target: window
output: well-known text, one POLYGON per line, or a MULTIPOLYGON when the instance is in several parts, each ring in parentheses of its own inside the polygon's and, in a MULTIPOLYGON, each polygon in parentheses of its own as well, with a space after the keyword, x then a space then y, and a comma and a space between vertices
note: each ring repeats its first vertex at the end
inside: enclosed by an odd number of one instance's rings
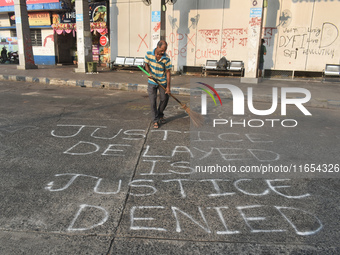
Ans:
POLYGON ((16 30, 10 30, 11 37, 17 37, 17 35, 16 30))
POLYGON ((32 46, 42 46, 42 42, 41 31, 40 29, 31 29, 30 31, 32 46))

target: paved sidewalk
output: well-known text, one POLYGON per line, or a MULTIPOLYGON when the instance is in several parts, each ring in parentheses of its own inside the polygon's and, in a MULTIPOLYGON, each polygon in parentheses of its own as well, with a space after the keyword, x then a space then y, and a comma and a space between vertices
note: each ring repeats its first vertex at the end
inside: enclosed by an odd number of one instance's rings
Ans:
MULTIPOLYGON (((54 85, 62 85, 112 89, 117 89, 129 91, 135 91, 146 92, 147 86, 147 79, 145 74, 138 70, 131 71, 127 70, 110 71, 108 68, 98 67, 96 73, 75 73, 74 70, 76 66, 72 65, 56 66, 41 66, 37 69, 23 70, 18 70, 16 65, 10 65, 2 64, 0 67, 0 80, 21 81, 33 82, 54 85)), ((311 93, 312 99, 304 105, 308 106, 335 109, 340 109, 340 79, 333 80, 313 79, 314 78, 306 79, 283 80, 275 79, 263 79, 261 83, 257 84, 250 84, 240 83, 240 77, 218 77, 216 76, 202 77, 198 74, 196 75, 172 75, 172 81, 171 86, 173 94, 186 95, 190 95, 190 83, 199 80, 212 86, 217 83, 224 84, 230 84, 238 86, 242 91, 246 93, 248 87, 253 87, 253 101, 270 102, 272 98, 272 88, 275 87, 279 88, 284 87, 296 87, 308 89, 311 93)), ((291 96, 296 98, 304 95, 299 94, 291 96)), ((231 98, 231 94, 223 94, 231 98)))

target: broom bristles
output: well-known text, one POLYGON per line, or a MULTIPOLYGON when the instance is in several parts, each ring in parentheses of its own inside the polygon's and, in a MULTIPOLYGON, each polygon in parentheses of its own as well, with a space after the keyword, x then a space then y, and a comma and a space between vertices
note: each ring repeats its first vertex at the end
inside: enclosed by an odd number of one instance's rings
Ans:
POLYGON ((191 110, 187 105, 183 104, 182 103, 182 107, 186 112, 189 116, 192 122, 195 127, 201 127, 203 125, 204 121, 202 115, 196 112, 191 110))

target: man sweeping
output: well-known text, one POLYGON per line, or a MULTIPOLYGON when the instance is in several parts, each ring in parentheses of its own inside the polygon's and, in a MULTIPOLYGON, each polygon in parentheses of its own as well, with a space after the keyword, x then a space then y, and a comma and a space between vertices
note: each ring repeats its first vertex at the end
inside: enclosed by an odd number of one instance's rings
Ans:
POLYGON ((162 40, 157 43, 157 47, 152 51, 147 51, 145 58, 145 69, 150 75, 148 81, 148 93, 150 101, 151 107, 151 113, 153 124, 153 128, 158 129, 160 124, 165 124, 164 111, 167 105, 169 98, 170 91, 171 73, 171 69, 172 65, 169 56, 165 53, 167 49, 167 45, 166 41, 162 40), (157 80, 166 90, 161 89, 159 86, 151 77, 157 80), (160 99, 159 104, 157 108, 157 91, 159 91, 160 99))

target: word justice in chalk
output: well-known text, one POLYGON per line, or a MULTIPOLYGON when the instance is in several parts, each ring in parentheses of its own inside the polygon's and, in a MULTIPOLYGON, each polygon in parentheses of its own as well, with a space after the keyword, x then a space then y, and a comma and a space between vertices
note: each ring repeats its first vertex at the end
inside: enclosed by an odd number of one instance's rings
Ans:
MULTIPOLYGON (((254 179, 241 179, 233 181, 226 179, 205 179, 201 180, 181 179, 167 179, 160 181, 156 181, 152 179, 138 179, 128 182, 126 185, 131 188, 129 194, 133 196, 146 196, 159 195, 159 190, 161 186, 168 185, 168 188, 160 190, 168 190, 176 185, 176 189, 178 190, 178 196, 185 199, 187 196, 187 189, 198 186, 192 183, 207 183, 210 185, 204 185, 205 192, 203 193, 208 197, 217 198, 219 197, 232 196, 240 194, 259 197, 274 194, 290 199, 300 199, 309 197, 311 194, 295 191, 293 186, 288 185, 291 180, 289 179, 258 180, 254 179), (252 187, 256 182, 256 185, 260 191, 256 192, 252 191, 252 187)), ((60 192, 69 189, 73 183, 77 182, 76 187, 83 187, 83 185, 78 185, 86 178, 90 178, 94 180, 92 189, 94 193, 104 195, 118 195, 122 190, 122 180, 108 181, 98 177, 88 175, 71 173, 56 174, 55 177, 58 177, 56 181, 49 182, 45 188, 47 190, 51 192, 60 192)), ((196 194, 202 189, 198 189, 196 194)))
POLYGON ((91 132, 88 136, 96 139, 111 140, 120 137, 125 140, 140 140, 146 138, 146 130, 140 129, 125 130, 121 129, 117 130, 118 129, 111 129, 106 126, 79 125, 65 125, 59 124, 57 130, 51 130, 51 136, 59 138, 73 138, 82 135, 87 134, 87 132, 91 132))
MULTIPOLYGON (((256 204, 231 207, 227 205, 210 207, 195 207, 185 208, 185 204, 180 207, 175 206, 145 205, 132 206, 130 210, 130 225, 129 229, 132 231, 150 231, 154 233, 160 232, 181 233, 192 233, 192 231, 203 234, 229 235, 248 234, 262 234, 267 233, 272 234, 285 232, 289 233, 292 232, 300 236, 308 236, 317 234, 323 227, 321 220, 313 214, 305 210, 299 208, 284 206, 271 206, 256 204), (230 219, 228 215, 234 215, 230 219), (159 215, 166 216, 168 217, 159 217, 159 215)), ((100 206, 82 204, 73 219, 67 230, 69 232, 89 230, 102 225, 109 219, 109 211, 100 206), (83 223, 81 219, 88 217, 92 221, 83 223)))
MULTIPOLYGON (((111 129, 105 126, 74 125, 57 125, 57 130, 52 130, 51 134, 53 137, 65 139, 70 138, 74 138, 79 136, 83 137, 87 135, 90 138, 105 140, 111 140, 120 138, 124 140, 140 140, 146 138, 146 130, 141 129, 123 130, 122 128, 118 129, 111 129), (105 137, 102 133, 108 133, 105 137)), ((249 141, 252 143, 263 143, 272 142, 267 134, 255 133, 245 134, 245 135, 232 132, 225 132, 221 133, 205 131, 189 131, 167 130, 151 130, 153 136, 163 141, 173 140, 172 139, 184 137, 189 133, 191 141, 198 142, 220 141, 233 142, 242 142, 249 141)))

